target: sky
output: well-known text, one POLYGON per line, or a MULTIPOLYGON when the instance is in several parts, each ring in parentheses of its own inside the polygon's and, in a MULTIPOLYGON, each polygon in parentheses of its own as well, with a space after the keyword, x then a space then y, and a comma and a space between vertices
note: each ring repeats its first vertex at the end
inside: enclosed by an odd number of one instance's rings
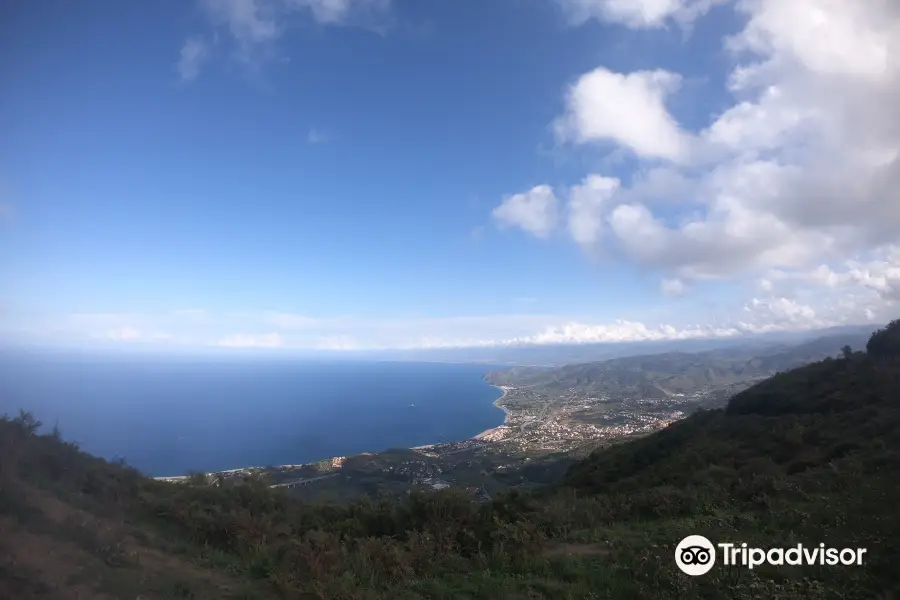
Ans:
POLYGON ((0 337, 8 343, 90 347, 353 349, 456 347, 728 337, 758 332, 810 330, 844 324, 879 324, 900 316, 900 14, 895 0, 282 0, 12 1, 0 10, 0 337))

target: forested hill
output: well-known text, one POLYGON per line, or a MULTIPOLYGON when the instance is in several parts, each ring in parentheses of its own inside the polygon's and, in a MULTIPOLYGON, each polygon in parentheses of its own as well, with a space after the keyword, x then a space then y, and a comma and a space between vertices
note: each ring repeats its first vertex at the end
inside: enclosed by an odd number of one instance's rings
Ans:
POLYGON ((307 505, 251 479, 235 488, 220 488, 200 480, 183 485, 153 481, 126 467, 87 456, 54 432, 39 435, 39 424, 27 414, 0 422, 0 598, 127 598, 444 599, 709 598, 850 599, 895 598, 900 592, 896 571, 900 556, 900 320, 871 336, 866 351, 823 361, 777 375, 735 396, 724 410, 701 411, 653 435, 598 451, 570 468, 560 484, 532 492, 511 491, 483 504, 453 490, 411 494, 403 499, 375 498, 342 505, 307 505), (758 548, 809 547, 866 548, 864 565, 730 567, 717 563, 708 574, 692 578, 676 568, 673 550, 682 537, 700 534, 715 542, 747 543, 758 548))

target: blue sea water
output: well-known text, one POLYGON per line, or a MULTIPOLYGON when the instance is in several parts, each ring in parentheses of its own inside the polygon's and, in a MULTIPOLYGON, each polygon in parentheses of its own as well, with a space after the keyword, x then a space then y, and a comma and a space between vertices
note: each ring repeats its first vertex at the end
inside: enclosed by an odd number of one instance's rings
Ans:
POLYGON ((0 413, 17 414, 20 408, 30 411, 49 428, 57 423, 65 439, 77 441, 83 450, 107 458, 120 457, 150 476, 172 476, 195 470, 206 472, 240 467, 305 463, 329 457, 468 438, 503 422, 503 412, 492 404, 501 393, 481 379, 490 366, 463 364, 293 360, 140 356, 102 357, 53 352, 30 353, 0 356, 0 413))

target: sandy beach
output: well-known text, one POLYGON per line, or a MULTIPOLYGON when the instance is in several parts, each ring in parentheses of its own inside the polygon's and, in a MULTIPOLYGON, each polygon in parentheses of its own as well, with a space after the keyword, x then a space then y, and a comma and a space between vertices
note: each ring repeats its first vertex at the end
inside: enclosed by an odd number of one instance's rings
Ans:
POLYGON ((493 385, 491 386, 501 390, 502 394, 494 403, 494 405, 503 410, 505 417, 502 425, 500 426, 488 429, 476 435, 471 439, 483 439, 488 438, 499 430, 507 425, 510 415, 508 410, 499 404, 513 388, 506 386, 499 386, 493 385))

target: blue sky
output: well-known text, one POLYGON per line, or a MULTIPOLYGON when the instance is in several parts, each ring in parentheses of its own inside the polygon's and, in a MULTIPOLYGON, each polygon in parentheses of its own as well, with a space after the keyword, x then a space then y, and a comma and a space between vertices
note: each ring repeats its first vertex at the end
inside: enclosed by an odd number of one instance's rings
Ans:
POLYGON ((852 2, 731 2, 724 0, 498 0, 491 2, 352 0, 174 0, 140 3, 93 0, 86 3, 14 3, 0 26, 0 77, 7 84, 0 98, 0 334, 14 341, 50 344, 334 348, 417 347, 706 337, 872 321, 889 317, 900 296, 900 202, 897 191, 900 124, 896 115, 898 70, 888 59, 897 31, 897 8, 887 1, 862 8, 852 2), (848 147, 861 157, 847 165, 838 152, 848 147))

